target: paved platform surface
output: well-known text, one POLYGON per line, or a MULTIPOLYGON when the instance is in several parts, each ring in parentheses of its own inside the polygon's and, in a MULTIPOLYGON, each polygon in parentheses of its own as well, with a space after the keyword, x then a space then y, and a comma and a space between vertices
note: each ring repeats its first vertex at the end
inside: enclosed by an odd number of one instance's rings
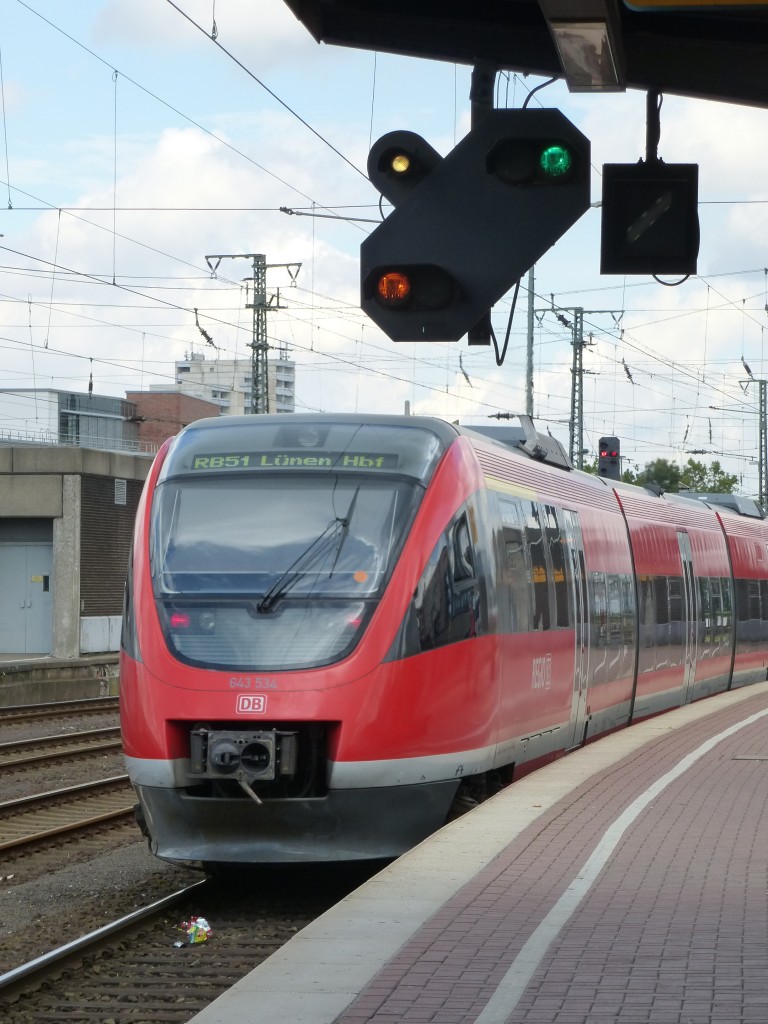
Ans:
POLYGON ((766 1024, 768 1020, 768 682, 705 700, 599 741, 523 779, 411 851, 297 935, 288 944, 192 1020, 191 1024, 407 1024, 766 1024))

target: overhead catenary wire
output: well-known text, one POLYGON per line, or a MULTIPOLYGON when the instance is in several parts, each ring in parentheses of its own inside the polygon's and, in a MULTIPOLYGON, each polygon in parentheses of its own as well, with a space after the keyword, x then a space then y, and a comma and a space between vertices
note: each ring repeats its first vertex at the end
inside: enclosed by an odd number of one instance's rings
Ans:
MULTIPOLYGON (((226 140, 174 106, 151 90, 123 72, 119 72, 123 79, 216 141, 276 180, 311 203, 315 203, 322 208, 327 208, 320 203, 234 146, 226 140)), ((108 68, 114 73, 118 73, 118 69, 98 54, 23 0, 15 0, 18 4, 26 9, 108 68)), ((360 171, 355 165, 350 164, 354 169, 360 171)))
POLYGON ((210 38, 212 43, 219 49, 274 99, 323 143, 327 146, 351 168, 368 181, 367 174, 353 162, 282 99, 261 79, 220 43, 217 37, 206 32, 205 28, 184 11, 172 0, 165 0, 169 5, 206 37, 210 38))
MULTIPOLYGON (((602 358, 614 360, 614 356, 618 356, 619 360, 625 355, 631 366, 634 374, 643 378, 640 385, 641 394, 641 401, 644 402, 646 395, 652 395, 660 397, 663 391, 664 382, 669 380, 669 374, 662 364, 656 363, 657 370, 655 372, 655 376, 647 376, 651 368, 651 361, 656 359, 660 353, 662 355, 667 355, 666 351, 660 351, 653 352, 653 346, 648 346, 643 349, 643 356, 639 358, 639 362, 636 367, 636 360, 638 360, 638 356, 634 354, 630 355, 633 350, 627 348, 625 352, 622 347, 625 341, 619 340, 617 348, 610 347, 605 350, 600 357, 600 371, 605 375, 608 371, 608 363, 602 363, 602 358)), ((465 364, 472 374, 473 380, 480 380, 483 386, 491 386, 492 374, 487 372, 487 367, 481 367, 480 374, 476 376, 476 366, 482 363, 483 358, 488 353, 480 351, 463 352, 465 364)), ((331 322, 328 318, 333 311, 333 305, 330 303, 324 303, 323 300, 318 301, 315 297, 314 302, 315 315, 320 318, 317 323, 313 325, 311 334, 313 339, 319 336, 318 332, 325 331, 327 327, 331 326, 331 322), (326 305, 327 314, 320 312, 321 307, 326 305)), ((354 336, 358 332, 353 328, 360 324, 359 312, 358 314, 351 305, 343 315, 348 320, 349 326, 349 332, 342 330, 340 334, 350 333, 354 336)), ((367 343, 373 332, 365 332, 366 343, 361 346, 363 353, 363 359, 370 359, 385 358, 384 349, 380 347, 379 354, 368 348, 367 343)), ((287 325, 290 322, 297 323, 299 316, 303 315, 297 310, 292 310, 285 314, 284 320, 287 325)), ((556 356, 557 348, 561 343, 554 335, 548 336, 549 340, 545 343, 552 352, 556 356)), ((69 281, 70 275, 66 274, 63 270, 54 268, 53 272, 56 276, 57 282, 62 282, 65 278, 69 281)), ((189 310, 201 300, 197 299, 193 302, 192 298, 185 305, 183 298, 179 305, 189 310)), ((689 370, 693 369, 691 363, 687 361, 675 360, 675 365, 680 366, 684 366, 689 370)), ((455 351, 450 354, 451 358, 448 361, 453 368, 454 373, 456 370, 456 358, 457 354, 455 351)), ((215 313, 223 320, 231 319, 232 313, 221 312, 215 313)), ((417 361, 417 366, 428 368, 429 364, 427 360, 422 361, 419 354, 417 361)), ((145 286, 145 292, 153 294, 158 294, 159 290, 145 286)), ((754 365, 754 357, 753 350, 747 349, 747 355, 754 365)), ((56 288, 56 300, 61 298, 61 289, 57 283, 56 288)), ((204 298, 200 307, 202 314, 204 305, 207 317, 208 307, 204 298)), ((560 372, 560 380, 567 379, 567 371, 560 372)), ((62 304, 58 301, 53 305, 49 308, 59 309, 62 304)), ((147 304, 151 307, 151 297, 140 301, 147 304)), ((50 207, 57 210, 63 208, 59 204, 55 204, 50 207)), ((510 363, 515 357, 517 352, 513 351, 510 355, 510 363)), ((707 390, 706 395, 715 398, 715 393, 707 390)), ((89 283, 88 287, 93 288, 98 287, 98 283, 89 283)), ((635 340, 643 341, 642 335, 636 334, 635 340)), ((733 416, 741 415, 741 410, 734 410, 733 416)), ((557 365, 557 360, 553 358, 552 363, 553 370, 557 365)), ((633 339, 628 335, 626 341, 628 346, 633 339)), ((395 362, 400 354, 393 354, 392 358, 395 362)), ((315 290, 313 286, 310 293, 314 298, 315 290)), ((89 340, 87 343, 93 352, 93 346, 89 340)), ((517 345, 516 335, 513 339, 513 345, 517 345)), ((9 189, 10 187, 10 174, 6 173, 9 180, 9 189)), ((183 318, 186 314, 180 313, 179 318, 183 318)), ((125 277, 121 274, 121 280, 126 281, 125 277)), ((331 337, 330 333, 322 337, 331 337)), ((686 397, 687 402, 690 397, 690 393, 686 397)), ((713 311, 716 303, 712 303, 713 311)), ((598 389, 594 389, 596 396, 598 389)), ((719 384, 718 380, 712 383, 719 384)), ((725 395, 725 391, 721 390, 722 394, 725 395)), ((552 404, 549 411, 555 406, 552 404)), ((113 203, 113 208, 118 204, 113 203)), ((742 326, 746 321, 742 320, 742 326)), ((599 362, 595 357, 595 363, 599 362)), ((447 355, 449 350, 445 349, 447 355)), ((297 328, 298 331, 304 328, 297 328)), ((46 272, 51 273, 50 269, 46 272)), ((109 327, 108 321, 105 321, 109 327)), ((115 326, 121 326, 116 323, 115 326)), ((159 316, 157 321, 160 322, 159 316)), ((636 349, 634 352, 640 351, 636 349)), ((120 318, 115 317, 116 320, 120 318)))

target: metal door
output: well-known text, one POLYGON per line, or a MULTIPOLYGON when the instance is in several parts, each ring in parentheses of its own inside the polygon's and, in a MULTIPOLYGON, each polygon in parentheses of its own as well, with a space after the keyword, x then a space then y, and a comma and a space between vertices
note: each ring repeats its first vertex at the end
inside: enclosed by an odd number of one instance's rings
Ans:
POLYGON ((562 510, 565 529, 565 544, 568 555, 571 572, 574 615, 575 648, 573 689, 571 715, 571 733, 567 748, 580 745, 584 741, 588 687, 588 664, 589 660, 588 627, 589 616, 583 541, 578 514, 570 510, 562 510))
POLYGON ((684 665, 682 702, 686 703, 693 699, 697 656, 697 616, 696 611, 697 601, 696 584, 692 561, 692 552, 689 535, 679 530, 677 534, 683 571, 682 577, 683 585, 683 610, 684 618, 683 627, 684 665))
POLYGON ((52 545, 45 543, 0 544, 0 653, 35 654, 50 654, 52 649, 52 545))

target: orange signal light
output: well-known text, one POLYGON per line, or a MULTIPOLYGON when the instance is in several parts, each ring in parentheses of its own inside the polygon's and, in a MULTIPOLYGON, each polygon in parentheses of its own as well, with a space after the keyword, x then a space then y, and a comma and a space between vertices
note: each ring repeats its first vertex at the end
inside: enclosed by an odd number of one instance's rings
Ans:
POLYGON ((409 296, 411 292, 411 283, 408 275, 395 271, 383 273, 379 278, 377 284, 377 292, 380 300, 387 305, 398 305, 404 302, 409 296))

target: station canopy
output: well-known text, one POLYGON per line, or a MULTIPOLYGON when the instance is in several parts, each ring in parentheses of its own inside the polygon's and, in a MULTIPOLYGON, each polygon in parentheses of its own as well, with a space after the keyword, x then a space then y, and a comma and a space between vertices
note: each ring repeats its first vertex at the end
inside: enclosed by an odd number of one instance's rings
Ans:
POLYGON ((621 91, 628 88, 768 107, 768 2, 708 2, 698 0, 533 0, 284 0, 317 41, 327 43, 547 77, 563 77, 572 91, 621 91))

